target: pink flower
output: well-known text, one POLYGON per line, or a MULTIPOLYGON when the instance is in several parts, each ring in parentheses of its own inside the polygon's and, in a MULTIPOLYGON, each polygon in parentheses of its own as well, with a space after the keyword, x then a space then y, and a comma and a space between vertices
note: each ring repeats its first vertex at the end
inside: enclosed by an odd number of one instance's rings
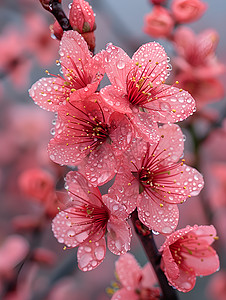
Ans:
POLYGON ((58 214, 53 220, 52 227, 54 234, 60 243, 64 243, 66 246, 71 248, 79 246, 77 254, 78 264, 79 268, 84 271, 88 271, 94 269, 103 261, 106 250, 105 233, 107 229, 107 242, 109 250, 116 255, 123 254, 130 249, 131 230, 126 220, 128 216, 123 206, 116 202, 107 195, 101 196, 99 189, 93 186, 87 181, 85 177, 77 172, 69 172, 66 178, 66 182, 68 186, 68 193, 70 198, 68 204, 67 203, 68 208, 58 214))
POLYGON ((6 276, 6 277, 11 275, 13 271, 14 268, 25 258, 28 253, 29 249, 29 246, 26 239, 19 235, 12 235, 7 237, 7 238, 1 246, 0 251, 0 276, 2 277, 6 276))
POLYGON ((205 12, 207 8, 207 4, 199 0, 174 0, 172 3, 172 12, 174 17, 177 22, 182 23, 186 23, 198 20, 204 13, 205 12))
POLYGON ((158 141, 159 137, 157 133, 158 130, 156 122, 164 123, 182 121, 194 112, 195 102, 189 93, 175 87, 164 83, 168 75, 168 69, 169 69, 167 56, 162 46, 155 42, 144 45, 137 50, 131 60, 122 49, 109 44, 105 54, 105 68, 112 85, 106 87, 101 90, 101 94, 106 103, 118 111, 127 114, 140 136, 154 143, 158 141))
POLYGON ((26 57, 26 44, 21 42, 21 32, 19 32, 12 27, 6 29, 0 39, 0 70, 4 75, 9 76, 10 80, 14 83, 16 87, 20 89, 25 87, 29 82, 28 78, 30 70, 32 65, 30 60, 26 57))
POLYGON ((172 31, 174 26, 174 22, 168 10, 161 6, 157 5, 156 5, 150 13, 146 15, 144 20, 145 22, 145 26, 143 29, 145 33, 152 36, 157 38, 160 37, 166 37, 170 35, 172 31))
POLYGON ((129 214, 137 207, 139 219, 149 228, 164 234, 170 234, 177 226, 179 215, 177 204, 185 201, 187 197, 198 195, 203 186, 203 179, 201 174, 196 170, 186 165, 182 162, 178 162, 183 153, 183 135, 178 125, 165 125, 160 129, 161 139, 157 144, 151 145, 142 140, 134 141, 131 148, 127 153, 128 161, 125 157, 124 163, 119 170, 113 185, 109 190, 109 195, 115 198, 119 202, 125 205, 129 214))
POLYGON ((222 84, 218 79, 212 78, 206 78, 200 79, 195 77, 190 74, 186 74, 188 73, 184 72, 179 75, 178 76, 177 78, 179 82, 179 87, 180 87, 190 92, 193 97, 196 101, 197 110, 200 110, 209 103, 212 103, 218 101, 223 98, 224 94, 224 88, 222 84))
POLYGON ((113 111, 106 105, 98 94, 94 94, 88 98, 82 99, 73 97, 73 102, 67 102, 66 105, 61 105, 58 113, 59 119, 56 125, 56 133, 54 138, 49 143, 48 151, 52 160, 60 164, 75 165, 82 163, 82 167, 81 172, 85 174, 88 179, 95 185, 100 185, 113 178, 120 162, 119 158, 130 145, 133 137, 132 127, 128 119, 122 114, 113 111))
POLYGON ((20 176, 18 182, 21 190, 24 194, 28 196, 36 199, 43 202, 45 201, 49 193, 52 193, 54 189, 54 180, 52 176, 50 174, 43 170, 38 168, 34 168, 32 169, 28 169, 23 172, 20 176))
POLYGON ((52 111, 57 111, 60 104, 64 103, 70 97, 72 93, 83 94, 89 95, 95 92, 100 82, 103 77, 102 60, 103 53, 98 53, 93 58, 91 53, 88 49, 87 44, 78 32, 72 31, 66 31, 63 35, 60 46, 61 65, 64 77, 64 78, 59 75, 51 78, 42 78, 33 85, 29 91, 29 93, 32 98, 38 105, 44 109, 52 111))
POLYGON ((144 299, 152 300, 159 299, 160 295, 159 289, 153 286, 157 281, 157 280, 150 263, 146 264, 143 269, 139 266, 133 255, 126 253, 117 260, 116 265, 116 274, 122 286, 113 296, 110 300, 125 300, 129 299, 134 300, 144 299))
POLYGON ((217 271, 219 267, 219 259, 214 249, 210 246, 216 238, 216 231, 214 226, 200 226, 196 225, 192 227, 188 226, 175 232, 169 236, 167 238, 160 250, 162 253, 162 267, 169 282, 180 291, 184 292, 188 292, 194 287, 196 280, 196 276, 205 276, 217 271))
POLYGON ((63 35, 63 30, 59 23, 57 22, 59 21, 55 21, 52 25, 49 26, 51 27, 49 27, 52 34, 53 39, 54 38, 57 38, 58 40, 62 40, 61 39, 63 35))
POLYGON ((186 27, 180 27, 175 33, 175 38, 174 36, 176 50, 178 51, 179 57, 175 58, 175 62, 179 69, 194 77, 202 79, 205 78, 212 78, 217 75, 221 74, 225 70, 225 66, 217 61, 215 54, 215 52, 219 39, 218 33, 215 30, 209 29, 202 32, 196 36, 190 28, 186 27))

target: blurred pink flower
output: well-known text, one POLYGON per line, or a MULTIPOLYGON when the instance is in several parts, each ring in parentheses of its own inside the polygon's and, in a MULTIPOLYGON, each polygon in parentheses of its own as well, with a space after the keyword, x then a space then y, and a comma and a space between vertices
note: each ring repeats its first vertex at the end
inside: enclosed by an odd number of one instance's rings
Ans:
POLYGON ((102 66, 103 52, 96 54, 94 57, 89 50, 86 42, 78 32, 72 31, 66 31, 63 35, 60 45, 60 49, 59 53, 61 57, 60 61, 64 77, 64 78, 59 75, 51 78, 42 78, 34 84, 29 91, 30 95, 35 102, 37 104, 44 109, 52 111, 57 111, 60 105, 65 102, 74 93, 88 96, 95 92, 103 76, 103 68, 102 66))
POLYGON ((223 64, 219 63, 216 57, 215 52, 219 39, 218 33, 214 29, 209 29, 202 32, 196 36, 194 32, 190 28, 186 27, 181 27, 176 30, 174 38, 175 46, 179 56, 174 59, 175 63, 179 69, 196 78, 212 78, 224 72, 226 67, 223 64))
POLYGON ((25 258, 28 253, 29 249, 29 247, 28 243, 26 239, 19 235, 11 235, 6 238, 6 239, 0 248, 0 277, 7 277, 12 275, 14 271, 14 268, 25 258))
POLYGON ((43 18, 41 14, 36 13, 32 12, 25 16, 25 21, 27 32, 25 37, 25 41, 27 49, 32 52, 32 54, 36 56, 40 63, 44 66, 53 62, 54 59, 57 54, 59 45, 57 41, 51 38, 51 31, 49 30, 49 26, 45 19, 43 18))
POLYGON ((193 97, 196 101, 196 105, 198 111, 201 109, 209 103, 212 103, 218 101, 222 99, 224 95, 224 87, 222 83, 217 79, 213 78, 206 78, 200 79, 195 77, 190 74, 185 73, 187 72, 181 72, 177 78, 179 82, 179 87, 180 87, 188 91, 193 97))
POLYGON ((72 248, 79 246, 77 254, 78 264, 79 268, 84 271, 89 271, 97 267, 104 259, 106 250, 105 233, 107 230, 107 244, 110 251, 117 255, 123 254, 130 249, 131 230, 126 220, 128 216, 123 206, 112 199, 107 195, 101 196, 99 189, 93 186, 87 181, 85 177, 77 172, 69 172, 66 177, 66 183, 68 186, 69 201, 67 205, 68 208, 60 212, 54 219, 52 225, 53 232, 59 243, 64 243, 67 247, 72 248))
POLYGON ((175 20, 176 21, 180 23, 185 23, 192 22, 197 20, 203 15, 207 8, 207 4, 199 0, 173 0, 171 10, 172 8, 172 13, 175 20))
POLYGON ((150 13, 145 16, 144 21, 145 22, 143 30, 145 33, 149 35, 157 38, 162 37, 168 37, 171 33, 174 27, 174 21, 171 16, 168 10, 161 6, 157 5, 156 5, 150 13))
POLYGON ((77 165, 82 162, 80 169, 94 185, 101 185, 113 178, 117 170, 120 161, 117 158, 121 156, 130 145, 133 137, 132 127, 129 121, 124 115, 109 109, 98 93, 84 99, 77 97, 76 101, 66 103, 66 105, 61 105, 58 112, 59 119, 56 125, 56 133, 54 139, 51 140, 48 147, 48 151, 51 159, 55 162, 62 164, 77 165))
POLYGON ((222 270, 217 273, 213 275, 213 276, 208 284, 206 292, 207 292, 206 294, 208 298, 208 299, 217 300, 226 300, 226 270, 222 270))
POLYGON ((129 253, 120 256, 120 257, 116 263, 116 274, 122 286, 113 296, 110 300, 137 300, 141 299, 156 300, 160 298, 160 292, 158 288, 154 287, 157 281, 156 277, 150 263, 148 263, 141 269, 134 257, 134 256, 129 253))
POLYGON ((162 46, 155 42, 142 45, 135 53, 131 60, 128 56, 121 48, 108 44, 105 55, 105 70, 112 84, 103 88, 100 92, 103 98, 109 106, 120 112, 127 114, 134 126, 141 136, 151 143, 157 142, 159 138, 158 133, 158 128, 156 122, 164 123, 182 121, 194 112, 195 102, 189 93, 170 85, 165 84, 165 81, 168 76, 168 63, 167 56, 162 46))
POLYGON ((15 86, 20 89, 25 87, 29 82, 28 78, 31 67, 31 62, 27 55, 26 43, 21 42, 22 38, 22 33, 17 31, 15 28, 11 27, 6 29, 0 39, 0 72, 7 77, 9 77, 15 86))
POLYGON ((219 259, 214 249, 210 246, 216 238, 216 231, 214 226, 199 226, 195 225, 192 227, 188 226, 173 233, 168 237, 160 249, 162 252, 162 267, 170 284, 180 291, 184 292, 188 292, 193 289, 196 281, 196 276, 205 276, 217 271, 219 267, 219 259))
POLYGON ((134 141, 124 160, 124 164, 120 167, 113 185, 109 190, 109 195, 127 207, 127 213, 131 213, 137 206, 139 219, 149 228, 164 234, 170 234, 177 226, 179 215, 177 204, 182 203, 189 197, 198 195, 203 186, 203 180, 202 176, 197 170, 186 165, 179 160, 183 153, 184 148, 182 130, 176 125, 164 125, 160 130, 161 138, 159 142, 152 146, 142 140, 134 141))

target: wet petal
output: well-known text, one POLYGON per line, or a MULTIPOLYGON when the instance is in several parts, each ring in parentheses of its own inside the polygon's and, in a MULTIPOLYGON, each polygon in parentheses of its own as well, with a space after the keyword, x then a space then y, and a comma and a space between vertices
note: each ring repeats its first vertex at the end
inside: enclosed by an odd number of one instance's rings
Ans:
POLYGON ((89 242, 79 247, 78 250, 77 254, 78 266, 82 271, 88 271, 92 270, 98 266, 104 259, 106 251, 106 246, 105 237, 102 237, 99 241, 93 242, 89 242))

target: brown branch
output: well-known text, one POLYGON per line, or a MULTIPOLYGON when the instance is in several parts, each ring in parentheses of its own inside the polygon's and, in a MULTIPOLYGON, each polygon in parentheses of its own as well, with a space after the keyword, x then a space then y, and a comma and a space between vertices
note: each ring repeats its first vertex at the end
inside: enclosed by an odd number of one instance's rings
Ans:
POLYGON ((136 209, 131 215, 131 217, 133 224, 134 228, 145 251, 148 258, 152 265, 157 277, 162 291, 162 295, 161 299, 164 300, 178 300, 178 297, 176 291, 170 286, 169 285, 164 273, 161 269, 160 266, 161 259, 161 255, 156 246, 154 241, 152 232, 138 219, 138 213, 136 209))

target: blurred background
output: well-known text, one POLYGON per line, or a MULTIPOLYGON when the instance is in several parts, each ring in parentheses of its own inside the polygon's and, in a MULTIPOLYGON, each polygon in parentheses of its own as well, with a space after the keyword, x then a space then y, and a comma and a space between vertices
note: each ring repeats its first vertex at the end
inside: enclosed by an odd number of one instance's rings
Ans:
MULTIPOLYGON (((28 91, 32 84, 46 75, 46 69, 52 74, 56 74, 60 71, 55 61, 59 58, 58 50, 59 42, 48 27, 55 21, 52 15, 43 9, 38 0, 0 0, 0 202, 0 299, 13 300, 73 300, 80 299, 105 300, 111 298, 105 290, 115 283, 114 264, 117 257, 108 251, 104 262, 95 270, 85 274, 77 268, 75 248, 64 251, 53 235, 51 229, 51 220, 57 212, 57 203, 55 189, 63 191, 64 177, 68 171, 66 167, 55 164, 48 157, 46 149, 54 130, 55 118, 54 113, 45 111, 38 107, 29 96, 28 91)), ((153 6, 149 0, 89 0, 96 15, 96 53, 109 42, 121 47, 131 56, 143 44, 155 40, 160 42, 165 48, 173 68, 168 83, 179 80, 179 84, 193 95, 197 102, 197 112, 186 121, 179 123, 184 133, 186 163, 195 167, 204 175, 205 187, 199 196, 190 199, 180 207, 180 220, 178 228, 196 224, 201 225, 215 224, 220 239, 213 245, 221 258, 221 270, 211 276, 198 278, 195 288, 187 294, 179 293, 179 299, 220 300, 226 299, 226 261, 225 257, 226 245, 226 114, 225 84, 226 48, 225 22, 226 0, 213 1, 209 0, 202 1, 209 6, 198 20, 186 23, 175 22, 175 28, 165 17, 157 22, 163 30, 162 35, 156 32, 156 28, 150 28, 148 22, 153 13, 153 6), (166 33, 165 29, 172 25, 172 31, 166 33)), ((134 233, 131 247, 131 251, 142 266, 147 262, 146 257, 134 233)), ((68 15, 71 1, 63 0, 64 12, 68 15)), ((156 242, 160 246, 163 241, 162 237, 156 235, 156 242)), ((101 87, 108 83, 106 78, 101 83, 101 87)), ((172 1, 166 1, 169 9, 172 1)))

